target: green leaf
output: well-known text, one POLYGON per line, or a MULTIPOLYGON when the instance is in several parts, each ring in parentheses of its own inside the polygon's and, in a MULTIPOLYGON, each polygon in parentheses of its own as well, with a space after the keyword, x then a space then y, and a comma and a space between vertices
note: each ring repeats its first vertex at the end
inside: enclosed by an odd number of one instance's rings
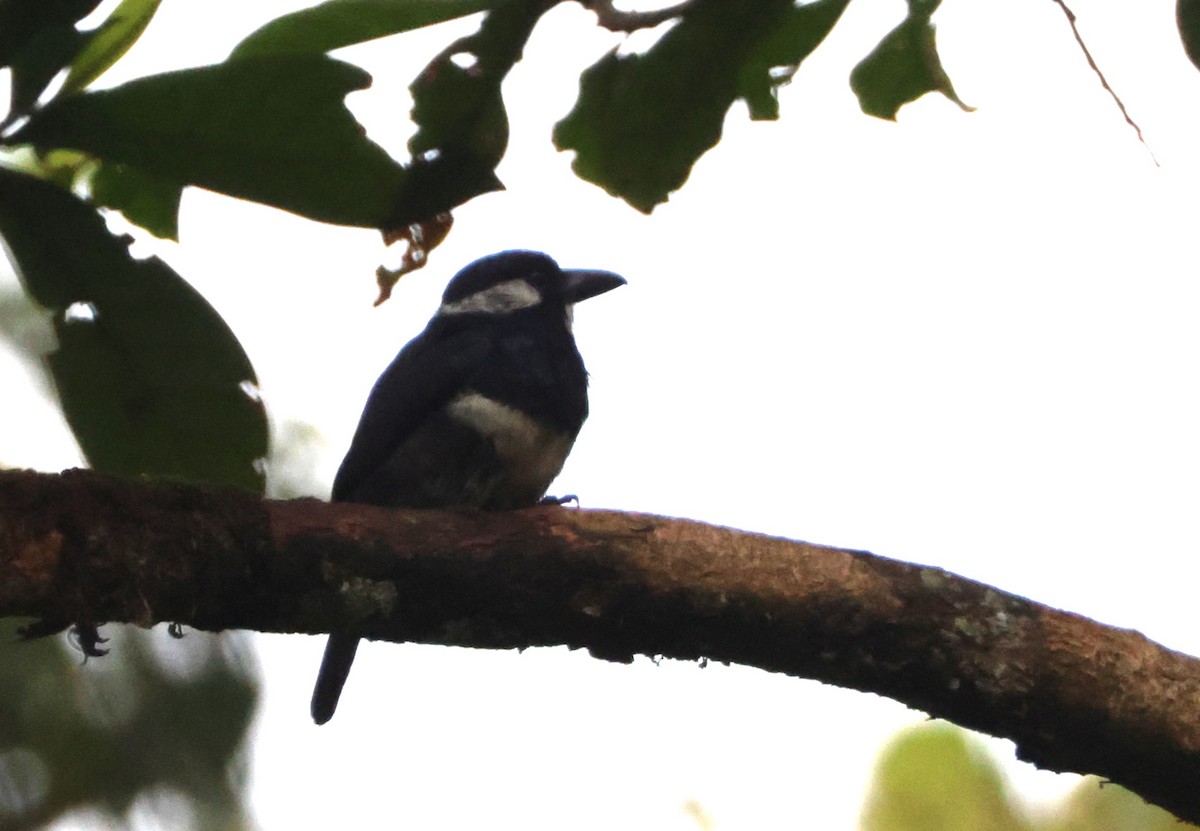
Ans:
POLYGON ((10 113, 5 125, 32 109, 38 98, 58 72, 74 58, 82 45, 83 35, 77 31, 74 24, 93 10, 100 0, 0 0, 0 66, 12 66, 10 113))
POLYGON ((121 58, 143 33, 160 4, 161 0, 123 0, 99 28, 89 34, 87 44, 73 62, 64 83, 62 93, 69 93, 85 88, 121 58))
POLYGON ((579 97, 573 111, 555 126, 554 140, 559 149, 576 151, 573 168, 580 177, 597 184, 647 214, 685 182, 696 159, 719 141, 726 112, 740 93, 744 66, 785 19, 792 3, 779 0, 732 2, 725 0, 699 0, 685 11, 680 21, 645 54, 619 55, 615 49, 583 73, 579 97))
POLYGON ((99 4, 101 0, 0 0, 0 66, 9 66, 30 43, 50 29, 74 28, 74 23, 90 14, 99 4))
POLYGON ((506 151, 509 133, 507 117, 501 93, 501 84, 517 60, 547 3, 542 0, 514 0, 489 12, 477 32, 453 42, 431 61, 410 87, 414 102, 411 116, 418 129, 408 144, 413 160, 405 193, 406 202, 414 206, 415 219, 433 216, 475 196, 504 187, 493 171, 506 151))
POLYGON ((936 34, 931 19, 941 0, 908 0, 908 15, 902 23, 890 32, 851 73, 851 85, 865 113, 884 119, 895 120, 899 108, 930 92, 940 92, 967 112, 973 109, 959 99, 949 78, 942 67, 936 47, 936 34))
POLYGON ((931 722, 901 733, 881 752, 869 790, 860 827, 864 831, 1027 831, 1028 827, 1011 806, 999 768, 977 740, 961 729, 945 722, 931 722))
MULTIPOLYGON (((254 716, 258 694, 250 644, 240 633, 218 635, 189 631, 186 640, 168 643, 164 629, 146 633, 133 627, 107 627, 109 655, 85 668, 60 637, 23 641, 17 619, 0 621, 4 660, 0 662, 0 747, 4 755, 4 788, 0 790, 0 810, 7 830, 59 827, 58 818, 87 816, 87 828, 128 828, 128 809, 140 798, 169 787, 173 801, 183 799, 203 821, 178 824, 199 829, 251 828, 241 778, 231 772, 254 716), (188 669, 178 670, 180 657, 188 669)), ((193 812, 186 810, 174 813, 177 818, 193 812)))
POLYGON ((71 150, 53 150, 39 155, 30 148, 20 148, 3 156, 3 166, 51 182, 68 191, 74 191, 77 184, 95 162, 86 154, 71 150))
POLYGON ((125 475, 162 475, 262 490, 263 478, 254 465, 267 451, 266 413, 254 392, 255 373, 239 342, 214 309, 159 258, 136 260, 128 252, 128 239, 114 239, 97 213, 68 192, 40 179, 0 168, 0 229, 22 281, 33 300, 52 311, 59 348, 48 359, 66 417, 89 462, 97 469, 125 475))
POLYGON ((90 179, 90 198, 93 203, 103 207, 119 210, 127 219, 161 238, 178 240, 178 213, 182 192, 181 184, 148 175, 130 166, 117 163, 101 163, 90 179))
POLYGON ((33 108, 41 94, 53 79, 78 53, 84 42, 84 35, 69 25, 49 27, 42 30, 11 59, 12 83, 11 112, 23 115, 33 108))
POLYGON ((1200 69, 1200 0, 1178 0, 1176 10, 1176 22, 1185 51, 1188 57, 1196 67, 1200 69))
POLYGON ((230 57, 239 59, 256 55, 286 53, 322 53, 338 48, 416 29, 488 9, 504 0, 328 0, 313 7, 288 14, 271 21, 252 33, 235 47, 230 57))
POLYGON ((819 0, 789 9, 779 26, 760 43, 743 66, 740 76, 739 95, 746 100, 753 120, 776 120, 780 117, 777 96, 778 88, 789 82, 801 64, 822 42, 838 21, 850 0, 819 0))
POLYGON ((1111 782, 1104 781, 1093 775, 1084 778, 1058 808, 1042 823, 1042 831, 1156 831, 1194 831, 1197 826, 1181 821, 1168 811, 1146 802, 1143 798, 1111 782))
POLYGON ((343 104, 346 93, 369 86, 371 76, 357 67, 319 55, 273 55, 145 77, 108 90, 60 96, 34 115, 7 143, 80 149, 109 162, 126 164, 163 180, 190 184, 279 207, 323 222, 370 227, 390 227, 400 209, 398 203, 407 172, 371 140, 343 104))
POLYGON ((495 167, 507 148, 508 125, 500 89, 502 81, 518 58, 537 18, 513 13, 515 3, 503 10, 489 13, 478 31, 451 44, 430 62, 409 87, 414 101, 411 116, 418 129, 408 144, 414 159, 431 150, 445 152, 449 148, 478 157, 495 167))

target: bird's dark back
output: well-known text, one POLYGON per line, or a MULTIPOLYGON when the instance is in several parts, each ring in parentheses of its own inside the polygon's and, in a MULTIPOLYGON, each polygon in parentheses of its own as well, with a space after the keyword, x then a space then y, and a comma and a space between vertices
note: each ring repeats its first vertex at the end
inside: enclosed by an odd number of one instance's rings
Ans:
POLYGON ((464 506, 491 509, 521 508, 536 504, 561 466, 587 416, 587 376, 561 304, 550 302, 504 315, 470 314, 435 316, 422 334, 406 345, 373 388, 351 446, 334 482, 333 499, 399 507, 435 507, 464 506), (495 437, 487 437, 462 419, 464 406, 454 407, 468 394, 506 407, 530 421, 513 429, 543 431, 523 438, 518 459, 504 457, 495 437))

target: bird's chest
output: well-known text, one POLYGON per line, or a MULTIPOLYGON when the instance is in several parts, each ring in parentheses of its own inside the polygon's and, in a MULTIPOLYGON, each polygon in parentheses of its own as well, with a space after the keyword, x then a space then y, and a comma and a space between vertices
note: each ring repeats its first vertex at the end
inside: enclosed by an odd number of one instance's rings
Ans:
POLYGON ((449 405, 447 412, 454 421, 468 428, 489 444, 498 463, 492 475, 498 480, 491 485, 499 493, 511 495, 520 504, 532 504, 543 494, 560 471, 574 442, 575 431, 565 432, 541 421, 521 410, 493 399, 473 389, 458 395, 449 405))
MULTIPOLYGON (((569 331, 542 329, 532 332, 512 333, 497 340, 489 359, 471 379, 470 389, 538 422, 573 435, 577 433, 587 416, 587 384, 584 366, 569 331)), ((495 410, 490 420, 499 425, 513 423, 505 411, 495 410)))

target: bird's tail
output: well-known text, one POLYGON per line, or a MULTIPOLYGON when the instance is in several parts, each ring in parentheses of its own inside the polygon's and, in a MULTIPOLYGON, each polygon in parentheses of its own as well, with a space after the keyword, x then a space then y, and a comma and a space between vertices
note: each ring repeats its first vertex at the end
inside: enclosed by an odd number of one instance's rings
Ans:
POLYGON ((311 715, 316 724, 320 725, 329 721, 334 714, 340 695, 353 663, 360 637, 337 633, 332 633, 328 639, 311 701, 311 715))

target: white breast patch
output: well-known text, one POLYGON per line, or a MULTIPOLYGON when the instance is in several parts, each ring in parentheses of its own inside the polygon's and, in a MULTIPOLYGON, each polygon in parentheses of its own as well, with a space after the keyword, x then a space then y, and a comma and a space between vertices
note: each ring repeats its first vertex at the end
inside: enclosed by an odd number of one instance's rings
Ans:
POLYGON ((475 392, 467 392, 456 397, 448 407, 452 417, 491 439, 498 455, 515 474, 513 478, 520 484, 535 487, 544 492, 560 471, 573 444, 574 438, 543 424, 516 409, 475 392))

